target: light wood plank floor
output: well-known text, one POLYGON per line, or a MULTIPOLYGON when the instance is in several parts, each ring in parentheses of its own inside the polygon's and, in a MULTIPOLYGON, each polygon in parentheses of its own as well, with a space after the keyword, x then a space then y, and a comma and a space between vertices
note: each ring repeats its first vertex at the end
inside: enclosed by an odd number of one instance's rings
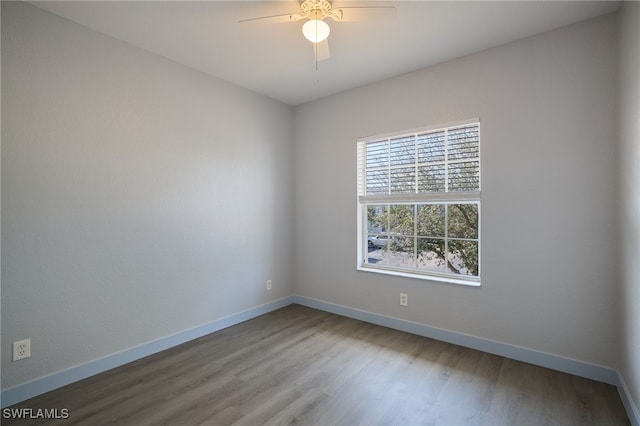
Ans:
POLYGON ((524 363, 296 305, 291 305, 282 309, 26 401, 11 408, 68 408, 70 417, 66 420, 9 421, 4 418, 3 424, 29 424, 136 425, 157 424, 180 425, 260 425, 264 424, 337 425, 623 425, 629 422, 615 387, 524 363))

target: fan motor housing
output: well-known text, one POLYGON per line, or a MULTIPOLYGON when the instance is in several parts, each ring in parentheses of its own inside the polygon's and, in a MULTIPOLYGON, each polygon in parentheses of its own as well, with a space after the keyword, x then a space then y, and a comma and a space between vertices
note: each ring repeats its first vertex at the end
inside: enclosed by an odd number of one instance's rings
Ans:
POLYGON ((300 7, 300 14, 305 17, 311 19, 322 19, 328 16, 332 15, 332 5, 326 0, 305 0, 300 7))

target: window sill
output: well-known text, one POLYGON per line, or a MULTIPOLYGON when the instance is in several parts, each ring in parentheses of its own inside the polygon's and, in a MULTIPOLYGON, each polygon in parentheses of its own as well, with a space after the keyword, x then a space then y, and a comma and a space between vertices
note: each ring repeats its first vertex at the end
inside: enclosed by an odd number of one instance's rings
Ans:
POLYGON ((370 272, 401 277, 418 279, 453 284, 475 287, 480 287, 481 283, 479 279, 458 279, 444 276, 428 275, 384 268, 385 269, 362 265, 357 267, 357 270, 365 272, 370 272))

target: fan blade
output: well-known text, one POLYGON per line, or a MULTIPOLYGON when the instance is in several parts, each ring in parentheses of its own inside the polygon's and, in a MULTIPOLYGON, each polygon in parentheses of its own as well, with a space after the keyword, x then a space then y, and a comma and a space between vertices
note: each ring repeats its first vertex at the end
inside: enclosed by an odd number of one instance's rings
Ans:
POLYGON ((341 7, 334 10, 331 16, 333 19, 339 22, 351 22, 374 21, 381 21, 394 19, 396 15, 396 7, 392 6, 363 6, 357 7, 341 7))
POLYGON ((324 41, 317 43, 313 43, 314 52, 316 63, 330 58, 330 55, 328 39, 325 39, 324 41))
POLYGON ((294 13, 285 14, 273 15, 261 17, 252 18, 240 20, 239 23, 245 23, 259 21, 269 23, 277 23, 294 22, 299 20, 303 18, 300 14, 294 13))

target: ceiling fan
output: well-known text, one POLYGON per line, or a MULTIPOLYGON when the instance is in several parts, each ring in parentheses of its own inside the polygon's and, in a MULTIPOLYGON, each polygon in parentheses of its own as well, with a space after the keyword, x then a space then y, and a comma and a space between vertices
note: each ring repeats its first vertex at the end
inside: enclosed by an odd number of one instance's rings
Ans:
POLYGON ((282 23, 289 22, 294 22, 307 19, 302 28, 303 36, 313 43, 316 62, 324 60, 330 57, 328 38, 331 29, 325 20, 329 18, 336 22, 376 21, 390 19, 395 16, 396 10, 395 6, 351 6, 334 8, 328 0, 301 0, 298 12, 259 17, 240 20, 239 23, 256 22, 282 23))

